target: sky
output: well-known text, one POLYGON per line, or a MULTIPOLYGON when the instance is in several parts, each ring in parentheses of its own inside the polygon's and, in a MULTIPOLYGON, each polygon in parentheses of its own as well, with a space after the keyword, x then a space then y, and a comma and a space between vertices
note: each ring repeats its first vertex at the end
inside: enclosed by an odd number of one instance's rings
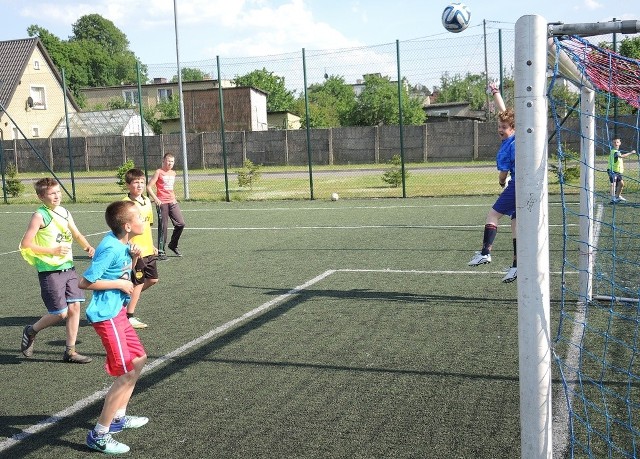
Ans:
MULTIPOLYGON (((96 13, 112 21, 128 38, 131 49, 144 65, 176 62, 175 17, 178 25, 178 54, 181 64, 222 57, 267 56, 309 50, 326 50, 367 46, 448 34, 441 25, 441 12, 449 2, 437 0, 399 0, 395 2, 378 0, 175 0, 177 16, 174 15, 174 0, 96 0, 84 1, 56 0, 0 0, 1 19, 0 40, 27 38, 27 27, 36 24, 64 40, 72 34, 72 26, 81 16, 96 13)), ((609 21, 614 18, 624 20, 640 20, 640 0, 545 0, 527 1, 465 0, 471 11, 471 27, 462 33, 481 33, 484 20, 488 27, 513 30, 517 19, 524 15, 537 14, 549 22, 584 23, 609 21)))

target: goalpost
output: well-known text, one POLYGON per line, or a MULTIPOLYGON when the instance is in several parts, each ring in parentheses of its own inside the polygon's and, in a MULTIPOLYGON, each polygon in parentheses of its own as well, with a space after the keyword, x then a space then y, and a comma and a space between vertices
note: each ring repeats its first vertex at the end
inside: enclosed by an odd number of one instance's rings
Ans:
POLYGON ((640 339, 640 306, 637 287, 640 282, 640 253, 640 235, 633 224, 636 213, 640 228, 640 186, 628 188, 638 194, 632 202, 605 210, 604 200, 608 206, 609 184, 597 186, 596 173, 601 177, 606 173, 596 163, 596 148, 608 156, 611 137, 608 130, 624 126, 630 133, 634 128, 639 143, 638 125, 621 125, 610 113, 612 97, 638 108, 640 93, 640 66, 620 85, 628 67, 639 64, 628 59, 623 65, 612 64, 615 53, 599 50, 605 57, 594 62, 594 50, 584 43, 567 47, 555 37, 571 38, 617 32, 636 33, 640 31, 640 21, 618 21, 590 24, 549 24, 540 16, 532 15, 519 18, 515 30, 515 88, 518 262, 518 300, 521 448, 523 458, 551 458, 554 451, 591 457, 636 457, 640 452, 640 371, 635 359, 640 339), (547 142, 548 100, 554 116, 563 217, 563 263, 560 287, 562 295, 557 337, 551 338, 547 142), (567 445, 554 445, 552 406, 552 357, 556 363, 563 386, 566 411, 567 445), (567 128, 557 115, 551 92, 554 83, 560 76, 572 84, 578 100, 571 110, 579 113, 577 128, 567 128), (564 164, 568 161, 577 162, 580 172, 577 185, 565 180, 564 164), (564 150, 565 143, 572 137, 579 137, 579 155, 564 150), (597 108, 597 97, 606 98, 605 108, 597 108), (627 311, 618 305, 622 300, 632 304, 627 311), (603 246, 598 242, 601 237, 607 238, 603 246), (551 85, 546 89, 549 69, 551 85))

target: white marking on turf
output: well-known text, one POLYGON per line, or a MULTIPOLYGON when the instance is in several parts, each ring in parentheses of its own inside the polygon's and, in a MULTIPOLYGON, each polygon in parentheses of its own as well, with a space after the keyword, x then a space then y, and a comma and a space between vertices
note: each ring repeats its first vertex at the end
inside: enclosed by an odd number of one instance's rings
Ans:
MULTIPOLYGON (((176 358, 190 349, 214 337, 223 333, 233 327, 271 308, 275 305, 333 274, 336 270, 328 270, 306 282, 226 323, 191 341, 169 353, 156 359, 144 367, 142 374, 149 372, 169 360, 176 358)), ((34 434, 39 432, 71 416, 104 397, 110 388, 105 388, 77 402, 73 405, 29 427, 0 443, 0 451, 5 450, 34 434)))
MULTIPOLYGON (((211 231, 266 231, 299 230, 322 229, 335 230, 358 229, 461 229, 484 228, 484 224, 470 225, 390 225, 364 225, 342 226, 303 226, 269 227, 188 227, 184 230, 196 231, 198 230, 211 231)), ((563 225, 549 225, 549 227, 563 227, 563 225)), ((570 224, 566 226, 577 226, 577 224, 570 224)))
MULTIPOLYGON (((422 274, 471 275, 469 274, 488 275, 501 274, 503 271, 436 271, 388 269, 330 269, 304 283, 226 323, 215 328, 205 334, 162 356, 147 364, 142 371, 143 375, 168 361, 176 358, 192 348, 201 344, 262 313, 290 297, 297 294, 318 282, 337 272, 374 272, 389 273, 422 274)), ((71 406, 25 429, 0 443, 0 452, 9 448, 27 438, 73 415, 104 397, 108 391, 109 386, 77 402, 71 406)))
MULTIPOLYGON (((560 386, 558 396, 553 397, 552 417, 552 429, 555 440, 553 450, 553 457, 563 457, 568 449, 569 441, 569 433, 568 429, 569 421, 569 416, 567 403, 572 403, 575 393, 575 388, 578 378, 577 372, 572 370, 579 367, 579 363, 581 348, 578 344, 581 340, 584 329, 585 317, 585 311, 586 307, 583 303, 576 306, 575 316, 570 340, 571 346, 567 346, 567 354, 564 359, 567 363, 563 378, 567 381, 565 390, 563 385, 560 386)), ((602 217, 604 207, 598 203, 595 219, 593 241, 593 264, 595 264, 598 248, 602 217)))

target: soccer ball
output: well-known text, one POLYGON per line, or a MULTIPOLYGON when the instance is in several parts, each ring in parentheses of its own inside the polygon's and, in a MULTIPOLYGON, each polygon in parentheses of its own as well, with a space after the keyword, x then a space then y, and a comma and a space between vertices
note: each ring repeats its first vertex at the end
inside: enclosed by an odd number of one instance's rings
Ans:
POLYGON ((339 197, 338 193, 334 193, 336 192, 332 193, 331 198, 332 201, 336 201, 340 198, 339 197))
POLYGON ((464 3, 450 3, 444 10, 442 14, 442 23, 446 30, 455 33, 461 32, 468 27, 471 13, 469 8, 464 3))

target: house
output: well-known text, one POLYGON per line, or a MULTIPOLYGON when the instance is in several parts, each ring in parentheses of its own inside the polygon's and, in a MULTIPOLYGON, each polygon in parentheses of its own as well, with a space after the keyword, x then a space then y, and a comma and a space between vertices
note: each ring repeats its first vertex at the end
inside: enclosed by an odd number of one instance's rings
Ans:
POLYGON ((272 130, 293 130, 301 128, 301 118, 298 116, 288 111, 276 111, 272 112, 267 112, 267 118, 268 128, 272 130))
MULTIPOLYGON (((142 135, 141 117, 136 109, 116 109, 114 110, 109 110, 89 112, 79 112, 69 115, 69 132, 71 137, 86 137, 107 135, 138 136, 142 135)), ((52 138, 62 138, 67 137, 67 125, 66 120, 64 117, 51 135, 52 138)), ((154 135, 153 129, 144 119, 144 134, 147 136, 154 135)))
MULTIPOLYGON (((118 86, 87 88, 81 89, 81 93, 85 98, 87 106, 94 110, 105 109, 113 99, 121 100, 131 105, 138 105, 138 88, 137 84, 123 84, 118 86)), ((152 83, 141 85, 141 93, 142 105, 146 107, 152 108, 162 101, 166 101, 178 94, 178 83, 174 81, 169 81, 165 78, 155 78, 152 83)), ((182 83, 183 91, 188 90, 197 90, 218 88, 218 80, 208 79, 210 80, 188 81, 182 83)), ((222 88, 234 87, 233 81, 228 80, 222 80, 222 88)))
MULTIPOLYGON (((32 38, 0 41, 0 103, 4 110, 0 109, 0 136, 5 140, 21 139, 23 136, 29 139, 38 138, 48 138, 65 115, 65 103, 62 78, 39 38, 32 38)), ((69 114, 77 112, 79 108, 70 93, 67 90, 68 108, 69 114)))
MULTIPOLYGON (((230 80, 221 80, 225 112, 225 128, 230 131, 257 130, 267 130, 266 93, 256 88, 238 87, 230 80)), ((190 132, 210 132, 219 130, 220 126, 218 84, 217 80, 184 81, 182 89, 185 117, 185 131, 190 132)), ((110 87, 88 88, 80 90, 89 105, 95 109, 103 109, 115 98, 133 104, 138 104, 138 85, 121 85, 110 87)), ((155 79, 152 84, 141 85, 140 90, 143 107, 151 107, 178 94, 178 82, 168 82, 164 79, 155 79)), ((179 119, 162 120, 163 133, 180 132, 179 119)))

